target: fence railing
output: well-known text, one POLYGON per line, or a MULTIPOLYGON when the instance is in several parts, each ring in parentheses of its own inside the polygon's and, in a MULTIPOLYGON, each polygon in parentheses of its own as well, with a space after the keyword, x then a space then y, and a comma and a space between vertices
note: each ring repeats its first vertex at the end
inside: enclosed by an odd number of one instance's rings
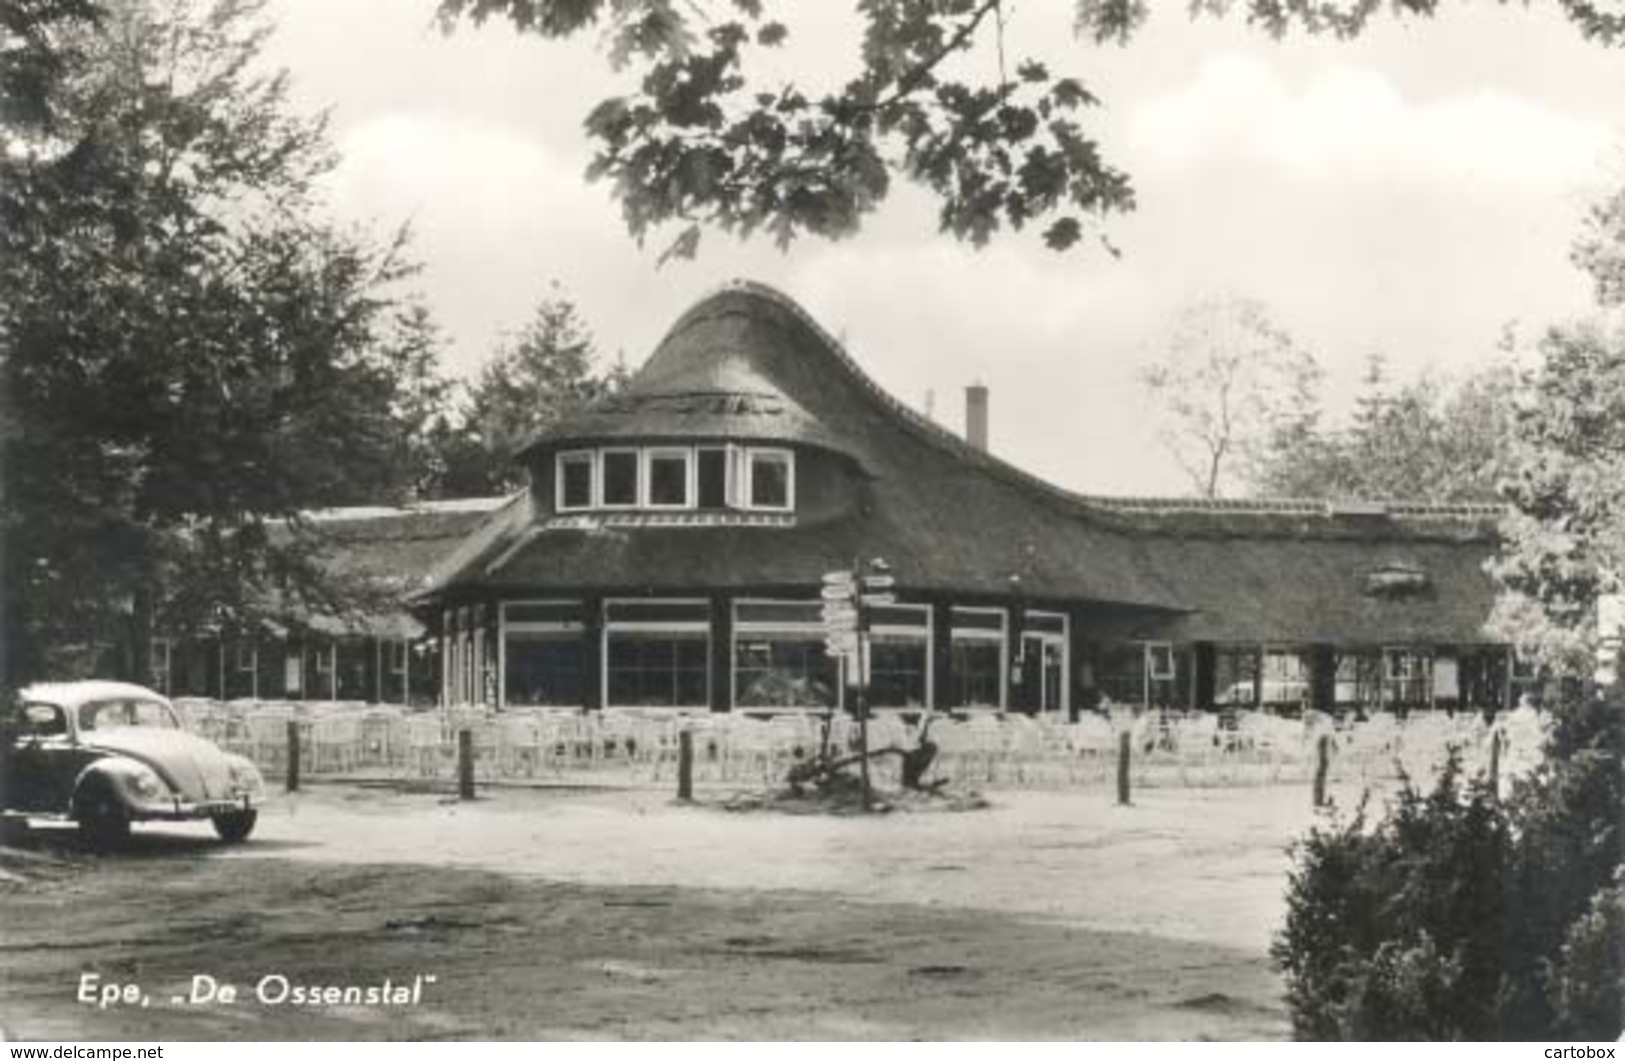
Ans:
MULTIPOLYGON (((737 714, 682 714, 664 710, 595 712, 524 710, 491 713, 473 709, 420 711, 364 704, 177 700, 189 728, 255 761, 273 782, 287 771, 290 722, 297 730, 302 776, 450 780, 456 778, 458 731, 471 732, 476 778, 484 782, 585 782, 634 786, 667 784, 675 778, 680 731, 692 733, 695 780, 700 783, 754 785, 781 782, 792 763, 816 755, 822 738, 823 716, 799 713, 763 719, 737 714)), ((931 775, 972 787, 1065 788, 1113 784, 1122 730, 1131 734, 1131 775, 1135 787, 1236 786, 1310 782, 1316 770, 1321 736, 1329 736, 1329 784, 1389 782, 1403 773, 1419 780, 1432 776, 1454 748, 1469 774, 1487 769, 1496 741, 1500 777, 1516 776, 1537 762, 1545 735, 1542 718, 1522 708, 1487 724, 1479 715, 1415 714, 1403 720, 1387 715, 1342 724, 1320 715, 1301 721, 1245 712, 1226 718, 1208 714, 1087 715, 1079 721, 1018 715, 925 716, 938 753, 931 775)), ((918 726, 884 714, 870 721, 870 747, 915 745, 918 726)), ((837 747, 852 747, 857 723, 843 716, 835 718, 830 738, 837 747)), ((874 764, 880 784, 896 784, 898 760, 887 756, 874 764)))

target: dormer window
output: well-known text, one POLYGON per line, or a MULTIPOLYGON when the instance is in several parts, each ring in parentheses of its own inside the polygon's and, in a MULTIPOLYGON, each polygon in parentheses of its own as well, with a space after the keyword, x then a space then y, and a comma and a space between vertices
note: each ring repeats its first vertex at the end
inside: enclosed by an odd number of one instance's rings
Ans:
POLYGON ((601 454, 601 485, 600 506, 607 508, 629 508, 638 506, 640 502, 640 467, 639 452, 634 449, 605 450, 601 454))
POLYGON ((795 509, 795 477, 794 452, 785 448, 767 448, 717 444, 708 446, 611 447, 560 452, 555 459, 555 510, 562 513, 603 509, 704 510, 708 511, 739 510, 787 513, 795 509))
POLYGON ((556 493, 556 506, 559 511, 575 511, 589 509, 593 506, 595 458, 595 452, 588 450, 563 453, 559 455, 557 462, 556 493))
POLYGON ((690 508, 690 472, 692 451, 685 448, 668 449, 653 449, 645 451, 647 495, 646 505, 651 508, 690 508))
POLYGON ((702 447, 696 450, 696 482, 697 502, 698 508, 716 510, 728 507, 728 452, 726 447, 702 447))
POLYGON ((745 507, 758 510, 787 511, 792 508, 793 486, 793 466, 791 453, 787 450, 767 449, 752 449, 747 452, 747 477, 748 491, 745 507))

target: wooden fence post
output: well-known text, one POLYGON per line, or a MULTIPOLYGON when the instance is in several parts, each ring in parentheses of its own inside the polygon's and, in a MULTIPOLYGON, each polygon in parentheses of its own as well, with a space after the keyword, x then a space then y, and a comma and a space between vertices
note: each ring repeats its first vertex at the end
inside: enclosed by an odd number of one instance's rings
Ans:
POLYGON ((1329 769, 1331 737, 1329 734, 1321 734, 1317 741, 1317 757, 1312 796, 1314 808, 1326 807, 1326 788, 1329 769))
POLYGON ((298 791, 300 786, 300 761, 301 757, 300 736, 300 727, 297 720, 291 719, 286 723, 286 751, 287 755, 285 791, 292 792, 298 791))
POLYGON ((692 801, 693 779, 693 762, 694 752, 693 735, 690 730, 684 729, 679 732, 678 738, 677 799, 683 802, 692 801))
POLYGON ((1130 770, 1132 733, 1126 729, 1119 733, 1117 772, 1117 801, 1119 805, 1126 806, 1130 804, 1130 770))
POLYGON ((1500 761, 1503 743, 1503 732, 1499 730, 1493 730, 1491 736, 1491 742, 1490 757, 1488 769, 1488 787, 1492 799, 1499 799, 1499 777, 1500 761))
POLYGON ((471 729, 463 728, 458 731, 458 795, 461 800, 473 800, 475 796, 473 736, 471 729))

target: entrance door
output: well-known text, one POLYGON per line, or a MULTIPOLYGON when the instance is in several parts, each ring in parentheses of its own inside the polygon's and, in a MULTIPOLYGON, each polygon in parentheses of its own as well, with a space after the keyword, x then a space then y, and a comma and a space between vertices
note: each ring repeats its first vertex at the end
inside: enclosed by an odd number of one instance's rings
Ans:
POLYGON ((1022 639, 1022 661, 1021 708, 1031 713, 1061 712, 1066 708, 1063 702, 1064 664, 1064 639, 1051 634, 1039 633, 1026 633, 1022 639))

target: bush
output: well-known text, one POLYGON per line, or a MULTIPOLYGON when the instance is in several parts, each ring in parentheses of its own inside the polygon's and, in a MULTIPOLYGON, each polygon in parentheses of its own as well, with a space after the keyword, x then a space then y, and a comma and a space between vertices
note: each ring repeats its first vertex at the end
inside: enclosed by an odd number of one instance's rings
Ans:
POLYGON ((1621 706, 1594 701, 1558 707, 1544 764, 1502 804, 1481 780, 1464 780, 1454 756, 1425 795, 1407 780, 1386 818, 1371 825, 1364 810, 1315 828, 1295 847, 1285 925, 1272 947, 1272 956, 1286 977, 1287 999, 1297 1037, 1313 1039, 1465 1039, 1586 1037, 1611 1039, 1619 1034, 1625 922, 1617 883, 1625 852, 1619 809, 1625 805, 1621 706))
POLYGON ((1298 866, 1290 878, 1287 922, 1271 953, 1287 976, 1288 1002, 1298 1037, 1320 1039, 1422 1038, 1429 1039, 1490 1038, 1495 1034, 1496 957, 1501 906, 1499 880, 1506 849, 1506 821, 1487 786, 1462 783, 1458 761, 1452 756, 1431 792, 1423 794, 1407 781, 1387 819, 1368 829, 1363 810, 1349 822, 1313 830, 1296 851, 1298 866))
POLYGON ((1555 1018, 1555 1027, 1561 1038, 1607 1041, 1616 1038, 1625 1022, 1625 939, 1625 886, 1617 885, 1594 896, 1590 910, 1571 925, 1551 973, 1548 996, 1555 1018))

